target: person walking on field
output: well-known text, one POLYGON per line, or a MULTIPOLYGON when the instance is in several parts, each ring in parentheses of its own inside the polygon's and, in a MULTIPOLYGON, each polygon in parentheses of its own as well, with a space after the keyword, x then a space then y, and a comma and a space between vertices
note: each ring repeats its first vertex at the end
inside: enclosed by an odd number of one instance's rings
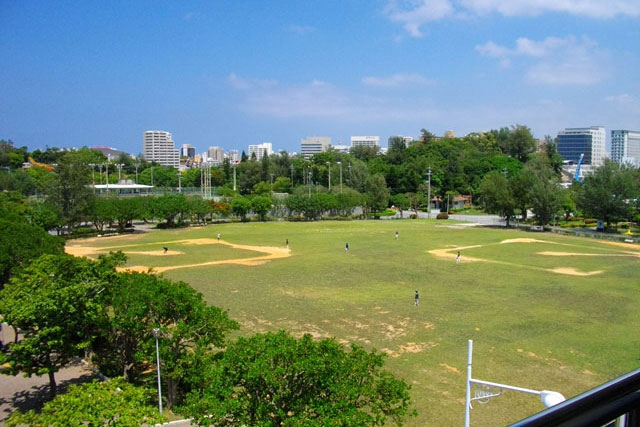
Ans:
POLYGON ((289 249, 289 241, 287 237, 286 242, 286 248, 289 249))
POLYGON ((218 243, 220 241, 221 237, 221 233, 218 233, 217 236, 218 243))
POLYGON ((167 253, 168 249, 169 248, 165 246, 164 248, 163 246, 164 252, 165 253, 167 253))
POLYGON ((348 241, 345 245, 345 253, 348 253, 349 251, 349 246, 348 241))
POLYGON ((461 262, 461 258, 460 251, 458 251, 456 259, 456 263, 460 264, 459 263, 461 262))
POLYGON ((419 293, 417 289, 415 292, 415 300, 414 305, 417 306, 419 305, 419 293))
POLYGON ((397 230, 395 233, 395 239, 397 240, 399 236, 399 234, 397 230))

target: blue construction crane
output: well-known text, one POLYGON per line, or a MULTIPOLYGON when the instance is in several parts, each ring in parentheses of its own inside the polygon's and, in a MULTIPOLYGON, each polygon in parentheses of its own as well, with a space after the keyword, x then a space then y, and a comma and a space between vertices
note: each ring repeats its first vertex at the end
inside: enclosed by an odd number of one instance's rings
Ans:
POLYGON ((578 162, 577 165, 574 177, 574 182, 577 182, 581 183, 584 181, 583 178, 580 178, 580 171, 581 165, 583 161, 584 155, 584 153, 582 153, 578 162))

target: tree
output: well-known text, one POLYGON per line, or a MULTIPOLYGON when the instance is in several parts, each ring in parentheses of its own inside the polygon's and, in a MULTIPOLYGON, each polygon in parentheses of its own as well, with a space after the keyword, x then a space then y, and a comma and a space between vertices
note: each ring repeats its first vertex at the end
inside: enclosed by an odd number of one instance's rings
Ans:
POLYGON ((91 186, 91 169, 83 159, 82 155, 75 152, 67 152, 60 160, 55 169, 55 176, 49 190, 48 201, 52 204, 56 206, 60 213, 63 223, 67 225, 67 230, 70 235, 75 224, 81 221, 88 215, 90 203, 94 196, 91 186))
POLYGON ((586 177, 578 196, 578 207, 590 216, 603 220, 607 225, 609 229, 612 223, 629 217, 633 208, 632 199, 638 197, 639 190, 634 178, 634 171, 630 166, 620 165, 607 159, 603 166, 599 167, 591 174, 586 177))
POLYGON ((7 374, 16 375, 21 372, 27 376, 48 374, 50 383, 50 393, 53 398, 56 394, 55 373, 75 357, 82 355, 92 342, 101 316, 102 306, 99 300, 100 293, 107 288, 113 273, 113 258, 102 258, 100 262, 94 262, 84 258, 77 258, 67 255, 43 255, 14 277, 0 293, 0 313, 8 324, 21 330, 23 334, 23 339, 12 344, 8 353, 2 356, 0 362, 9 364, 7 374))
POLYGON ((398 208, 400 212, 401 216, 402 219, 403 217, 403 211, 409 208, 410 206, 409 200, 407 196, 404 194, 397 194, 392 196, 391 196, 390 200, 392 204, 398 208))
POLYGON ((71 385, 66 393, 58 396, 53 400, 46 403, 40 412, 31 410, 26 413, 17 411, 12 414, 7 422, 7 427, 15 427, 23 425, 37 426, 62 425, 81 425, 96 426, 115 425, 125 427, 136 427, 142 425, 152 425, 165 422, 165 417, 158 412, 156 407, 152 405, 154 397, 154 391, 144 388, 135 386, 117 378, 104 382, 95 381, 80 385, 71 385))
POLYGON ((505 218, 507 227, 509 227, 509 221, 514 216, 515 202, 510 190, 507 180, 502 173, 493 170, 484 177, 480 185, 479 192, 481 196, 481 202, 485 210, 490 213, 496 213, 505 218))
POLYGON ((527 211, 531 203, 531 196, 530 191, 535 179, 534 173, 529 169, 526 168, 519 171, 508 180, 509 187, 516 207, 520 210, 522 221, 526 220, 527 216, 527 211))
POLYGON ((155 218, 156 217, 165 219, 167 226, 171 227, 175 224, 175 219, 178 214, 182 215, 183 213, 187 211, 187 202, 186 197, 182 194, 165 194, 161 196, 153 199, 152 207, 155 218))
POLYGON ((367 197, 369 202, 369 207, 373 213, 380 212, 388 207, 389 197, 389 192, 386 185, 386 182, 383 175, 378 174, 371 177, 368 183, 367 197))
POLYGON ((402 424, 409 415, 416 414, 410 410, 409 385, 386 371, 382 370, 384 356, 373 352, 369 353, 354 344, 348 352, 332 338, 315 342, 309 334, 298 340, 281 331, 277 333, 260 334, 249 338, 241 338, 227 348, 220 360, 207 371, 208 381, 203 389, 192 392, 187 399, 186 413, 194 418, 199 425, 260 425, 267 426, 288 425, 330 425, 353 426, 382 425, 387 423, 402 424))
POLYGON ((251 200, 251 208, 254 213, 258 215, 261 221, 265 221, 267 213, 270 211, 273 203, 271 198, 267 196, 254 196, 251 200))
POLYGON ((240 196, 233 199, 231 203, 232 212, 237 216, 243 221, 247 221, 246 215, 250 212, 251 208, 251 201, 244 197, 240 196))
POLYGON ((101 196, 93 198, 89 206, 89 215, 94 226, 98 232, 103 233, 105 225, 111 224, 115 218, 115 209, 114 207, 117 196, 101 196))
POLYGON ((506 153, 510 156, 517 159, 524 164, 527 161, 529 154, 535 153, 536 143, 531 131, 528 127, 521 125, 514 125, 511 129, 507 138, 506 145, 506 153))

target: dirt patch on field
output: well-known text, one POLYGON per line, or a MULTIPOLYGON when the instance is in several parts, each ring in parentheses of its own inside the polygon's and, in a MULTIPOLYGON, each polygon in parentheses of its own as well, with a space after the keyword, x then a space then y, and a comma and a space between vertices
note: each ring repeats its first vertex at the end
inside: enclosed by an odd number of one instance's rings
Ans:
POLYGON ((559 257, 566 256, 575 256, 596 257, 640 257, 640 253, 631 253, 627 252, 619 254, 605 254, 583 253, 560 252, 548 251, 538 252, 537 255, 550 256, 555 256, 559 257))
POLYGON ((616 242, 604 241, 600 241, 600 243, 621 247, 634 250, 636 251, 640 251, 640 246, 636 244, 630 243, 616 242))
POLYGON ((396 358, 406 353, 420 353, 437 346, 437 343, 427 342, 418 343, 412 342, 407 342, 406 344, 400 345, 397 351, 392 350, 388 348, 384 348, 380 350, 383 353, 387 354, 389 357, 396 358))
POLYGON ((154 251, 127 251, 128 254, 135 254, 146 255, 155 256, 174 255, 180 255, 184 254, 184 252, 169 250, 165 252, 164 250, 156 250, 154 251))
POLYGON ((517 238, 515 239, 509 239, 501 241, 500 244, 517 243, 555 243, 553 242, 545 241, 532 238, 517 238))
MULTIPOLYGON (((291 256, 291 251, 287 248, 268 246, 238 245, 221 240, 208 238, 192 239, 179 240, 168 242, 157 242, 146 244, 139 244, 112 246, 99 248, 81 245, 69 245, 64 248, 68 254, 79 257, 96 255, 114 249, 122 249, 128 247, 137 247, 147 245, 151 245, 155 246, 162 245, 178 244, 185 245, 206 245, 221 244, 236 249, 265 253, 267 255, 245 258, 221 260, 192 264, 157 267, 139 266, 119 267, 118 271, 148 272, 151 268, 153 273, 161 273, 167 271, 184 268, 190 268, 213 265, 226 264, 233 264, 247 266, 255 266, 262 265, 274 259, 285 258, 291 256)), ((179 255, 184 253, 176 251, 168 251, 166 254, 163 250, 145 251, 128 251, 124 250, 123 252, 128 253, 151 255, 179 255)), ((89 239, 82 241, 86 243, 89 239)))
MULTIPOLYGON (((457 251, 461 251, 467 249, 478 248, 484 245, 474 245, 472 246, 457 247, 441 249, 434 249, 427 252, 431 254, 437 257, 437 258, 451 260, 451 259, 455 260, 457 256, 457 251)), ((461 261, 468 262, 489 262, 483 259, 466 256, 461 256, 461 261)))
POLYGON ((458 373, 460 372, 457 368, 449 365, 445 363, 440 363, 439 367, 440 366, 446 370, 447 372, 458 373))
POLYGON ((555 273, 576 276, 590 276, 600 274, 604 271, 600 270, 588 272, 583 272, 573 268, 567 267, 558 267, 560 268, 549 269, 548 271, 554 272, 555 273))

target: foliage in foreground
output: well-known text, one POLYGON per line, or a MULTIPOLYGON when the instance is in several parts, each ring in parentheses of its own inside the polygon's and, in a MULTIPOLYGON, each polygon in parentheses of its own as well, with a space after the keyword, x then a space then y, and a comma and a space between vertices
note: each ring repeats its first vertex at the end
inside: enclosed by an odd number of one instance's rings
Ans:
POLYGON ((227 348, 220 360, 206 371, 203 389, 188 396, 185 412, 200 425, 249 425, 253 426, 336 425, 348 426, 383 425, 388 422, 401 426, 407 417, 416 413, 410 409, 409 385, 382 369, 384 356, 374 352, 370 353, 355 345, 348 352, 332 338, 315 342, 309 334, 298 340, 281 331, 277 333, 260 334, 249 338, 240 338, 227 348))
POLYGON ((84 425, 93 426, 115 425, 125 427, 131 427, 147 424, 153 425, 165 421, 164 417, 159 413, 156 407, 152 405, 154 392, 144 388, 134 386, 117 377, 107 382, 96 381, 80 385, 70 385, 68 392, 57 396, 54 400, 46 403, 39 413, 32 410, 25 413, 17 411, 12 414, 7 422, 7 427, 12 427, 21 425, 40 426, 84 425))

